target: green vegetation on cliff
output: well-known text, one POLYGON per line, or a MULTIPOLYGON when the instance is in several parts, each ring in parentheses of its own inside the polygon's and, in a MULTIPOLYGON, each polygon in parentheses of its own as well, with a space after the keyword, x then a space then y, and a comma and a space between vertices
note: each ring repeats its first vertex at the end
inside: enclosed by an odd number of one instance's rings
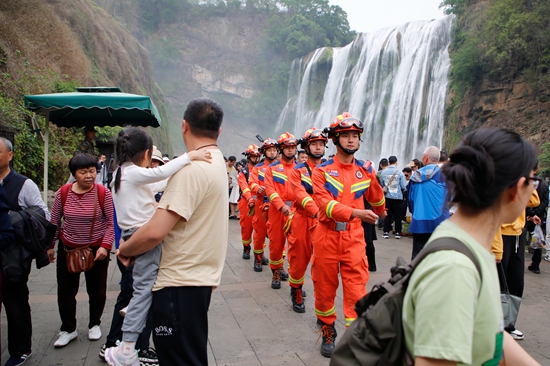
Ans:
MULTIPOLYGON (((214 30, 219 23, 239 22, 242 17, 247 17, 247 24, 254 22, 261 39, 260 44, 255 55, 241 55, 248 58, 244 61, 229 48, 226 57, 235 60, 238 65, 247 65, 245 70, 238 70, 254 80, 251 86, 255 91, 250 97, 242 98, 215 92, 208 91, 208 95, 224 101, 228 119, 241 129, 251 125, 260 132, 270 133, 286 102, 290 66, 293 59, 304 56, 320 47, 333 47, 346 45, 354 39, 355 32, 350 31, 347 15, 339 6, 330 5, 328 0, 213 0, 201 2, 190 0, 134 0, 139 6, 138 37, 144 40, 144 44, 148 44, 156 75, 167 95, 182 94, 177 91, 183 81, 180 76, 184 59, 192 57, 184 50, 202 47, 195 43, 209 43, 204 37, 207 31, 202 30, 210 24, 214 30), (181 33, 175 35, 178 27, 181 33)), ((229 34, 219 34, 218 37, 231 39, 229 34)), ((209 72, 218 65, 204 66, 209 72)), ((222 28, 226 31, 240 27, 233 24, 234 28, 222 28)), ((228 75, 235 70, 224 70, 228 75)), ((205 53, 210 54, 214 51, 206 49, 205 53)), ((110 6, 118 14, 122 13, 110 6)), ((201 65, 210 62, 206 60, 201 65)))
MULTIPOLYGON (((133 36, 103 10, 90 0, 73 0, 69 2, 58 0, 22 0, 18 1, 0 1, 0 129, 14 134, 15 143, 13 163, 16 170, 32 179, 41 187, 42 181, 44 144, 39 131, 44 128, 45 120, 38 116, 32 123, 32 113, 23 107, 23 95, 30 94, 72 92, 76 86, 92 86, 97 85, 120 86, 125 92, 147 94, 152 96, 162 115, 166 117, 162 93, 152 78, 152 67, 146 51, 133 36)), ((81 129, 58 128, 50 123, 49 188, 55 190, 66 181, 68 174, 67 164, 82 137, 81 129)), ((156 143, 170 154, 167 130, 164 126, 158 129, 150 129, 156 143)), ((98 140, 110 138, 113 128, 100 129, 96 137, 98 140)))
POLYGON ((550 79, 548 72, 550 65, 550 3, 546 0, 494 0, 487 2, 476 0, 444 0, 441 5, 448 14, 455 14, 457 18, 453 46, 451 52, 452 63, 451 82, 458 96, 462 97, 469 89, 476 86, 484 75, 497 80, 516 77, 521 74, 527 74, 534 84, 547 83, 550 79))

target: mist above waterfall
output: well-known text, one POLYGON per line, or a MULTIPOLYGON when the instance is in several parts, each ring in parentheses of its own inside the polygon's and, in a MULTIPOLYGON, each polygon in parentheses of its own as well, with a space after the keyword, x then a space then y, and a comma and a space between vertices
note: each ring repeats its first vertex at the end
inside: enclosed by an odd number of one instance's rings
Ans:
POLYGON ((369 33, 358 34, 352 43, 342 48, 320 48, 303 58, 294 60, 292 64, 286 105, 277 122, 275 135, 287 130, 300 137, 309 127, 327 127, 335 116, 345 111, 362 120, 365 126, 361 147, 356 157, 377 161, 382 157, 396 155, 402 166, 416 156, 420 158, 423 151, 429 145, 441 146, 443 131, 445 103, 450 65, 448 50, 452 17, 446 17, 438 20, 410 22, 406 24, 369 33))

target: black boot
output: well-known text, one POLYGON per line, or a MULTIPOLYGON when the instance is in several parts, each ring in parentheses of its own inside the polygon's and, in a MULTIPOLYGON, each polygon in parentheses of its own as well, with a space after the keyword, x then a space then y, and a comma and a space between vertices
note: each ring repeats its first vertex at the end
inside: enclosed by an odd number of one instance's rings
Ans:
POLYGON ((330 358, 332 354, 335 347, 335 340, 337 336, 336 329, 335 331, 334 323, 328 324, 323 323, 321 330, 322 339, 322 343, 320 351, 321 355, 325 357, 330 358))
MULTIPOLYGON (((306 291, 302 289, 302 297, 305 297, 303 298, 307 297, 306 295, 306 291)), ((291 288, 290 294, 292 297, 292 286, 291 288)))
POLYGON ((291 293, 293 308, 294 311, 298 313, 305 313, 305 308, 301 286, 299 287, 301 288, 291 288, 291 293))
POLYGON ((264 265, 268 265, 269 263, 269 259, 262 254, 261 261, 263 266, 264 265))
POLYGON ((262 272, 262 254, 256 254, 254 255, 255 259, 254 266, 254 271, 257 272, 262 272))
POLYGON ((273 276, 272 279, 271 288, 274 289, 280 289, 281 287, 281 280, 280 273, 279 269, 272 269, 273 276))
POLYGON ((250 259, 250 254, 251 246, 249 245, 243 245, 243 251, 242 258, 247 260, 250 259))
POLYGON ((286 273, 282 267, 279 268, 280 274, 280 279, 283 281, 288 281, 288 273, 286 273))

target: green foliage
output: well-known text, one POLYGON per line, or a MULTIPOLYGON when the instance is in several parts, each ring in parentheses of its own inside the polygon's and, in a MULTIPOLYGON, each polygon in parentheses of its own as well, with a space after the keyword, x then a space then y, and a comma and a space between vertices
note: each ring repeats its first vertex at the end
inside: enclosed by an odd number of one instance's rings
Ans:
POLYGON ((152 50, 150 54, 150 58, 155 67, 164 69, 166 68, 175 66, 180 57, 181 57, 179 49, 176 47, 173 40, 169 38, 165 38, 163 39, 159 39, 154 42, 152 46, 152 50))
POLYGON ((538 158, 539 160, 539 175, 546 177, 550 177, 550 142, 547 142, 541 146, 541 153, 538 158))
POLYGON ((525 72, 537 84, 541 78, 545 78, 550 65, 550 3, 546 0, 494 0, 486 4, 486 10, 475 0, 444 0, 441 5, 449 15, 454 13, 457 17, 453 47, 451 54, 452 64, 451 82, 459 97, 481 80, 481 76, 485 74, 494 79, 511 78, 525 72), (476 4, 476 8, 471 7, 476 4))
POLYGON ((278 6, 287 12, 273 14, 269 20, 265 31, 269 48, 276 53, 284 55, 288 61, 303 56, 317 48, 328 46, 342 46, 352 41, 356 33, 350 31, 346 13, 339 6, 329 5, 328 0, 311 0, 307 1, 293 0, 276 1, 278 6))

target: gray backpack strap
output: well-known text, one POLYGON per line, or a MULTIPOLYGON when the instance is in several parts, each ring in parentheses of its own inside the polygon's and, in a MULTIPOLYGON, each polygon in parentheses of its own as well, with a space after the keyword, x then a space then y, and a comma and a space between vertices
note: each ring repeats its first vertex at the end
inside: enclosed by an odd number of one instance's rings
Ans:
POLYGON ((411 263, 411 274, 409 275, 409 279, 413 271, 423 259, 430 254, 442 250, 453 250, 461 253, 467 256, 474 264, 477 270, 480 277, 480 281, 482 281, 482 273, 480 265, 477 259, 470 249, 466 245, 460 241, 454 238, 450 237, 443 237, 437 239, 430 243, 427 247, 423 248, 417 256, 411 263))

